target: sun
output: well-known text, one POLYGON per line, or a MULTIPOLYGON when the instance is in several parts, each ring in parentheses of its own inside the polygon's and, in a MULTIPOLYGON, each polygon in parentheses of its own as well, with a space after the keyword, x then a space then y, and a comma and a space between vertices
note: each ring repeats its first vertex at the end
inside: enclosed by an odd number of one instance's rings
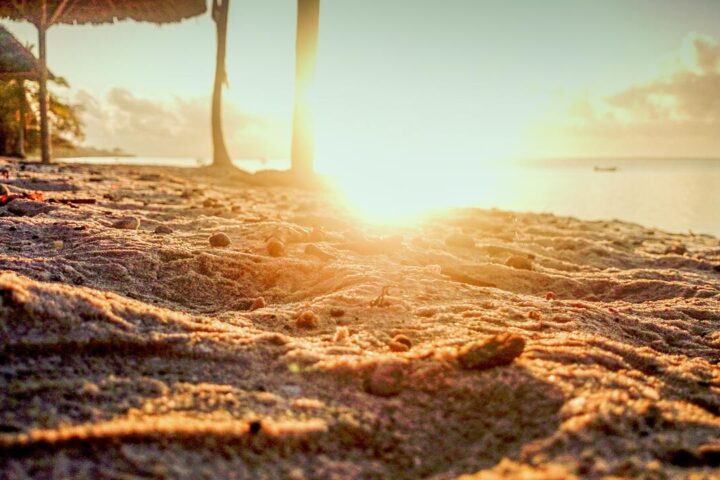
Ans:
MULTIPOLYGON (((480 142, 475 138, 467 138, 462 131, 453 136, 426 135, 424 139, 422 129, 412 132, 405 132, 384 128, 383 122, 373 122, 373 111, 361 112, 362 108, 357 109, 353 118, 344 122, 342 114, 327 107, 316 114, 315 128, 317 169, 320 173, 330 176, 341 187, 347 200, 354 209, 369 221, 383 223, 402 223, 415 222, 424 212, 440 208, 468 206, 491 202, 502 193, 489 172, 507 158, 510 146, 518 141, 519 135, 511 129, 488 131, 488 141, 480 142)), ((412 123, 408 117, 404 123, 412 123)))

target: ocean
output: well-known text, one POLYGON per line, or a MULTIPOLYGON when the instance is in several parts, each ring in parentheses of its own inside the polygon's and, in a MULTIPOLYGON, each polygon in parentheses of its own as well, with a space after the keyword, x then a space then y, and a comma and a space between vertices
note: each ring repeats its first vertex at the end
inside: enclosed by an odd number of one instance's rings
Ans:
MULTIPOLYGON (((720 237, 720 160, 704 159, 564 159, 560 160, 524 160, 491 165, 473 172, 478 180, 464 178, 458 185, 475 184, 478 188, 467 188, 461 199, 442 206, 472 206, 520 211, 546 212, 589 220, 622 220, 677 233, 709 234, 720 237), (481 186, 492 186, 491 194, 481 186)), ((160 157, 89 157, 63 160, 70 162, 98 164, 155 165, 194 167, 203 164, 200 160, 184 158, 160 157)), ((235 162, 238 167, 251 171, 267 168, 283 169, 288 167, 288 162, 280 160, 240 160, 235 162)))

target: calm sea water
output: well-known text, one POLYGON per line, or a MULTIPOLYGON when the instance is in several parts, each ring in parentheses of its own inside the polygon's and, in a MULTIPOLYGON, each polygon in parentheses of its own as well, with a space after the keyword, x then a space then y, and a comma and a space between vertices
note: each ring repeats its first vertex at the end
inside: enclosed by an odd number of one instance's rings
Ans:
MULTIPOLYGON (((507 210, 545 212, 591 220, 619 219, 678 233, 704 233, 720 236, 720 160, 620 159, 603 160, 563 160, 521 161, 495 166, 479 171, 482 179, 481 185, 492 185, 492 196, 483 195, 482 188, 462 201, 463 206, 494 207, 507 210), (615 167, 615 171, 598 171, 593 167, 615 167)), ((154 165, 193 167, 200 165, 201 161, 183 158, 132 157, 128 158, 97 158, 65 159, 70 162, 99 164, 154 165)), ((268 168, 288 168, 288 161, 266 161, 244 160, 235 162, 241 168, 251 171, 268 168)), ((459 189, 474 182, 466 178, 459 181, 459 189)))

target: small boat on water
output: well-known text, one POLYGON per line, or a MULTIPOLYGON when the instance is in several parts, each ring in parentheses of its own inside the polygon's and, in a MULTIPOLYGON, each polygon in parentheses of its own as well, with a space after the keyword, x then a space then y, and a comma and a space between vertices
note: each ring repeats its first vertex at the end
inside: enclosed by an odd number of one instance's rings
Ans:
POLYGON ((614 166, 602 167, 604 166, 595 166, 594 165, 593 170, 597 172, 614 172, 618 170, 618 167, 614 166))

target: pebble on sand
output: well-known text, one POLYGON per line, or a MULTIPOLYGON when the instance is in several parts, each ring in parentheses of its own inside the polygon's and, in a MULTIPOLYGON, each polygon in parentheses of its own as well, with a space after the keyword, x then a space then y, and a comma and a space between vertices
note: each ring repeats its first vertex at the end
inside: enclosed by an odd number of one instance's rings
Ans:
POLYGON ((203 202, 203 207, 206 208, 212 208, 220 206, 220 202, 215 198, 205 198, 203 202))
POLYGON ((510 364, 516 358, 522 354, 525 346, 525 339, 517 334, 503 333, 504 334, 495 335, 480 341, 473 342, 459 349, 457 358, 461 366, 466 369, 486 369, 510 364))
POLYGON ((541 321, 543 318, 542 314, 539 312, 534 310, 529 312, 528 313, 528 318, 538 321, 541 321))
POLYGON ((687 252, 687 247, 680 243, 678 243, 667 247, 665 251, 665 254, 672 254, 679 255, 681 256, 686 254, 687 252))
POLYGON ((296 319, 296 326, 300 328, 312 329, 318 327, 318 318, 316 314, 311 310, 305 310, 300 313, 296 319))
POLYGON ((387 361, 379 364, 371 371, 365 379, 363 386, 365 391, 373 395, 384 397, 389 397, 397 395, 402 391, 406 370, 406 363, 397 361, 387 361))
POLYGON ((336 308, 331 308, 329 312, 332 317, 336 318, 341 317, 345 315, 345 311, 344 309, 335 307, 336 308))
POLYGON ((119 229, 136 230, 140 227, 140 222, 139 218, 132 216, 128 216, 130 217, 125 217, 120 219, 116 221, 112 224, 113 228, 119 229))
POLYGON ((264 298, 262 297, 257 297, 253 302, 250 308, 251 312, 252 311, 262 308, 266 307, 266 302, 264 298))
POLYGON ((175 233, 173 229, 165 225, 160 225, 155 228, 154 233, 162 235, 175 233))
POLYGON ((9 195, 10 193, 10 192, 7 186, 3 184, 0 184, 0 196, 9 195))
POLYGON ((274 257, 278 257, 284 255, 284 243, 277 239, 273 238, 267 242, 266 246, 269 255, 274 257))
POLYGON ((505 264, 510 267, 517 269, 532 270, 533 266, 532 261, 526 257, 518 255, 513 255, 507 260, 505 264))
POLYGON ((394 352, 404 352, 409 351, 412 347, 412 341, 408 337, 404 335, 398 334, 390 341, 388 345, 390 350, 394 352))
POLYGON ((229 237, 225 233, 219 232, 210 236, 208 240, 212 247, 226 247, 230 245, 231 241, 229 237))
POLYGON ((7 211, 17 216, 33 217, 54 210, 54 208, 43 203, 31 200, 21 199, 16 199, 8 204, 7 211))

